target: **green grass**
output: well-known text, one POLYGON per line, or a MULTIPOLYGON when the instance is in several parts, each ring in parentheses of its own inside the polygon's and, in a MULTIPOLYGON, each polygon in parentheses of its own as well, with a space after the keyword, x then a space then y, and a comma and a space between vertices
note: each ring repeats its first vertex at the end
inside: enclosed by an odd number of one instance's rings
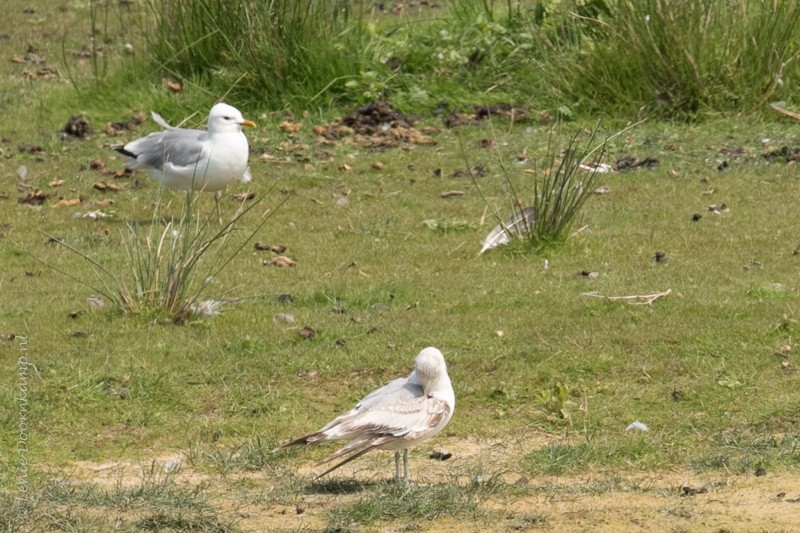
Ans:
MULTIPOLYGON (((160 465, 153 464, 143 470, 140 479, 133 483, 123 483, 121 479, 115 484, 108 486, 72 479, 67 471, 61 476, 45 481, 28 504, 29 514, 23 519, 14 516, 0 515, 0 519, 8 531, 28 531, 37 529, 46 530, 100 532, 112 529, 122 531, 176 531, 232 532, 240 531, 233 520, 220 514, 212 505, 214 496, 206 484, 202 483, 192 486, 176 482, 176 472, 164 472, 160 465)), ((2 508, 12 510, 12 502, 4 501, 2 508)))
MULTIPOLYGON (((316 522, 290 529, 365 529, 402 524, 410 512, 420 530, 439 519, 532 528, 553 515, 516 512, 502 516, 485 502, 535 494, 555 475, 577 476, 585 470, 616 475, 684 469, 703 472, 793 472, 797 470, 798 396, 796 384, 800 256, 796 202, 800 189, 795 166, 762 158, 769 149, 798 146, 798 127, 762 113, 690 124, 651 120, 608 142, 604 162, 627 155, 658 158, 658 166, 596 177, 611 193, 591 196, 577 216, 570 238, 535 255, 508 246, 477 255, 482 241, 495 222, 485 213, 486 203, 468 177, 450 177, 466 168, 459 144, 487 174, 476 179, 487 199, 499 205, 509 200, 501 159, 515 185, 530 185, 532 164, 518 165, 518 156, 545 158, 551 126, 532 121, 512 124, 504 121, 437 132, 438 145, 374 152, 355 146, 318 147, 310 126, 326 121, 332 110, 306 116, 306 127, 293 137, 274 127, 283 117, 256 115, 262 108, 243 109, 262 127, 250 136, 252 147, 280 156, 296 150, 304 162, 282 165, 251 158, 255 180, 247 188, 270 205, 284 202, 252 241, 283 246, 298 265, 287 269, 264 265, 274 254, 245 247, 208 289, 213 294, 238 286, 238 295, 250 297, 210 318, 191 318, 180 326, 151 314, 128 314, 88 306, 91 290, 33 260, 29 253, 84 280, 95 275, 85 259, 48 242, 42 231, 64 239, 115 271, 128 267, 123 235, 128 221, 148 224, 159 188, 144 174, 115 181, 126 186, 118 193, 99 192, 93 182, 114 179, 88 164, 98 158, 111 170, 123 167, 107 146, 122 140, 102 134, 102 123, 164 105, 169 120, 187 117, 217 97, 189 85, 184 94, 170 95, 159 87, 133 85, 117 90, 118 65, 130 65, 129 81, 145 71, 120 53, 108 58, 110 85, 95 85, 91 64, 80 66, 79 95, 68 82, 20 80, 21 66, 3 63, 2 98, 16 110, 2 126, 0 245, 0 335, 27 334, 26 357, 36 364, 28 379, 31 419, 28 435, 31 488, 44 511, 34 517, 38 528, 103 532, 118 516, 127 530, 224 530, 239 527, 219 494, 253 506, 314 507, 316 522), (445 353, 458 400, 455 415, 444 434, 414 452, 411 477, 426 470, 426 451, 478 437, 511 440, 504 466, 490 465, 482 455, 453 464, 450 476, 428 485, 400 488, 335 477, 320 489, 296 470, 330 451, 325 446, 273 456, 271 448, 329 421, 374 388, 410 370, 415 353, 431 344, 445 353), (78 461, 147 463, 176 451, 187 455, 186 466, 214 480, 198 487, 160 477, 110 489, 86 482, 59 483, 59 472, 78 461), (55 134, 71 114, 86 109, 96 131, 88 141, 61 141, 55 134), (17 203, 17 168, 27 167, 27 183, 52 195, 40 208, 17 203), (605 296, 645 295, 670 289, 672 293, 645 306, 588 297, 589 291, 605 296), (114 217, 97 221, 74 216, 95 208, 114 217), (636 419, 650 426, 645 434, 624 431, 636 419), (79 207, 54 207, 60 198, 82 198, 79 207), (506 485, 524 474, 538 481, 521 487, 506 485), (41 145, 41 153, 20 152, 17 144, 41 145), (305 324, 318 332, 312 340, 297 334, 305 324), (480 148, 493 130, 499 133, 491 148, 480 148), (461 189, 465 195, 442 199, 441 192, 461 189), (279 312, 294 315, 295 323, 273 319, 279 312), (348 190, 347 205, 337 205, 335 195, 348 190), (322 148, 332 151, 329 161, 314 155, 322 148), (474 481, 482 467, 491 484, 474 481), (57 189, 48 185, 55 176, 66 182, 57 189)), ((7 529, 26 530, 12 513, 18 482, 19 403, 9 392, 0 399, 0 521, 7 529)), ((19 42, 87 14, 69 6, 35 23, 15 7, 9 11, 15 39, 0 41, 6 57, 20 52, 19 42)), ((18 390, 20 341, 0 340, 2 390, 18 390)), ((388 454, 362 461, 378 480, 388 475, 388 454)), ((180 217, 182 194, 165 191, 165 214, 180 217)), ((624 120, 602 122, 598 139, 624 128, 624 120)), ((572 123, 585 141, 594 122, 587 117, 572 123)), ((227 193, 222 201, 223 217, 232 215, 238 206, 227 193)), ((42 53, 57 57, 60 43, 43 40, 42 53)), ((200 197, 198 210, 213 213, 213 198, 200 197)), ((256 229, 257 220, 242 220, 242 235, 256 229)), ((155 129, 148 121, 128 136, 139 136, 155 129)), ((68 34, 79 48, 87 32, 68 34)), ((441 124, 426 114, 426 125, 441 124)))
POLYGON ((697 1, 676 4, 659 0, 646 0, 639 2, 599 2, 609 7, 579 21, 576 25, 590 28, 595 39, 585 39, 567 71, 566 92, 581 100, 596 112, 613 108, 629 113, 645 110, 669 117, 693 118, 710 110, 751 112, 770 101, 791 98, 793 91, 786 91, 785 80, 796 78, 798 52, 796 37, 800 31, 800 11, 796 3, 784 0, 767 3, 730 2, 721 4, 697 1))
MULTIPOLYGON (((437 148, 358 155, 349 173, 340 173, 335 162, 280 169, 257 162, 254 190, 262 195, 274 180, 294 192, 253 240, 284 245, 298 264, 289 270, 260 264, 270 253, 248 250, 235 258, 223 282, 258 297, 226 308, 220 316, 177 325, 87 307, 88 290, 31 260, 19 247, 78 273, 88 268, 82 259, 47 243, 37 228, 69 237, 101 235, 85 242, 92 252, 116 262, 125 259, 117 229, 133 203, 156 198, 153 183, 115 195, 117 218, 107 222, 75 221, 67 208, 35 210, 8 200, 5 222, 12 226, 2 243, 3 282, 8 300, 20 303, 2 311, 3 333, 28 333, 29 356, 39 371, 32 384, 31 456, 40 463, 66 464, 73 460, 146 459, 161 450, 189 450, 197 468, 230 473, 323 457, 325 448, 274 457, 267 450, 334 417, 376 386, 408 371, 415 351, 431 343, 445 350, 459 403, 445 437, 572 432, 567 443, 522 450, 518 470, 533 473, 577 472, 588 465, 595 469, 729 468, 747 470, 767 460, 771 470, 794 470, 797 458, 790 444, 798 429, 793 351, 775 356, 796 337, 797 256, 792 199, 799 185, 789 165, 764 163, 760 141, 795 145, 795 136, 776 123, 753 121, 733 127, 726 123, 694 127, 645 125, 609 149, 608 159, 627 153, 659 157, 659 167, 601 177, 612 193, 591 197, 579 217, 589 228, 542 255, 522 255, 498 249, 476 256, 489 224, 479 225, 484 204, 474 187, 455 178, 431 178, 433 168, 461 169, 456 139, 444 133, 437 148), (642 306, 581 296, 590 290, 610 297, 668 290, 673 294, 642 306), (752 154, 717 172, 718 149, 708 146, 747 146, 752 154), (442 232, 425 227, 423 220, 467 220, 468 230, 442 232), (339 182, 351 189, 348 206, 337 206, 329 194, 339 182), (763 442, 777 441, 775 450, 746 443, 753 426, 763 442), (647 423, 649 433, 632 435, 623 430, 634 419, 647 423), (464 197, 445 200, 439 194, 456 186, 468 191, 464 197), (302 340, 296 330, 307 323, 318 332, 313 340, 302 340), (730 210, 719 215, 709 213, 706 206, 726 202, 730 210), (293 313, 296 324, 272 321, 276 313, 293 313), (369 168, 375 159, 386 164, 380 175, 369 168), (666 264, 653 261, 657 250, 667 254, 666 264), (542 395, 563 386, 552 402, 542 395), (580 275, 582 270, 599 272, 594 280, 580 275), (292 302, 280 302, 279 294, 292 294, 292 302), (741 443, 732 452, 730 438, 741 443)), ((504 182, 490 150, 477 155, 491 170, 480 186, 499 199, 504 182)), ((501 156, 540 149, 539 136, 513 135, 501 156)), ((15 406, 8 398, 1 441, 5 450, 14 447, 15 406)), ((76 165, 96 152, 92 145, 75 145, 70 156, 76 165)), ((15 162, 42 169, 53 163, 18 154, 15 162)), ((17 342, 2 343, 8 361, 16 360, 17 342)), ((16 384, 15 372, 2 376, 8 391, 16 384)), ((477 130, 462 133, 473 143, 485 133, 477 130)), ((83 194, 96 200, 102 196, 84 185, 83 194)), ((9 469, 3 483, 14 487, 9 469)))
POLYGON ((476 506, 477 501, 492 495, 494 488, 490 484, 472 483, 465 486, 453 483, 441 486, 424 487, 393 485, 375 487, 363 496, 350 504, 339 506, 332 511, 330 521, 332 528, 342 528, 351 527, 355 524, 369 524, 377 522, 389 523, 393 521, 428 522, 444 516, 456 516, 472 520, 483 520, 488 523, 487 514, 476 506))

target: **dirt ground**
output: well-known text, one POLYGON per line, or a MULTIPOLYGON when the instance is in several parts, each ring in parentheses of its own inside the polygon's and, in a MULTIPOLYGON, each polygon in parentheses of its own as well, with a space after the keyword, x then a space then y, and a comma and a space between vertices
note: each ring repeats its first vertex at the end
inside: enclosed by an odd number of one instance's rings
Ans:
MULTIPOLYGON (((435 533, 501 531, 741 533, 800 532, 800 478, 790 473, 743 474, 737 475, 722 471, 700 474, 686 470, 635 473, 597 472, 566 476, 539 476, 529 479, 516 465, 520 459, 518 446, 497 440, 479 442, 471 439, 444 438, 411 452, 411 481, 420 485, 453 482, 454 473, 480 470, 501 472, 503 481, 520 489, 501 493, 475 503, 493 516, 531 517, 535 520, 492 523, 448 517, 417 523, 410 529, 403 523, 371 524, 357 530, 387 533, 413 530, 435 533), (427 457, 431 450, 444 450, 454 455, 449 461, 436 461, 427 457)), ((258 504, 256 494, 280 489, 279 482, 260 471, 233 475, 249 480, 248 496, 230 492, 231 476, 227 476, 225 482, 213 474, 199 473, 182 464, 176 482, 194 485, 205 482, 218 495, 212 505, 246 531, 323 531, 328 525, 326 513, 345 499, 363 497, 363 493, 327 494, 317 491, 307 491, 301 494, 302 504, 282 505, 258 504)), ((118 462, 97 463, 81 462, 73 465, 72 476, 110 487, 140 483, 143 469, 149 467, 146 463, 118 462)), ((370 484, 390 477, 393 472, 392 454, 382 452, 343 467, 333 476, 343 480, 354 479, 365 482, 362 491, 370 491, 370 484)), ((182 463, 182 454, 161 457, 158 462, 163 470, 182 463)), ((297 473, 301 478, 311 478, 316 471, 312 460, 301 464, 297 473)))

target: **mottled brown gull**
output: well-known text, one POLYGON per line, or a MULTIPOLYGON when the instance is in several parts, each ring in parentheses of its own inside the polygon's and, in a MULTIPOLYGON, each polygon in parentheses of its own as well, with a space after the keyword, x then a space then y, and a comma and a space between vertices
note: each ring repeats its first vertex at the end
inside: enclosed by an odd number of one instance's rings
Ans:
POLYGON ((315 480, 375 449, 395 450, 395 480, 400 482, 400 450, 403 450, 403 481, 408 481, 408 448, 432 437, 441 431, 451 419, 455 405, 455 397, 442 352, 435 348, 427 347, 416 356, 414 369, 409 376, 396 379, 367 395, 350 411, 338 417, 319 430, 282 446, 274 451, 320 442, 339 440, 349 440, 348 444, 320 462, 318 466, 343 456, 350 455, 346 459, 318 475, 315 480))

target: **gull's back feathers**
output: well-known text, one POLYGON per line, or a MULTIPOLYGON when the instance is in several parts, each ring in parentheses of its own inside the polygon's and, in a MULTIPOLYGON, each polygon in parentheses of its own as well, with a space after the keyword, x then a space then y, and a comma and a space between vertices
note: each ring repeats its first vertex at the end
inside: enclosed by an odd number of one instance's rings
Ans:
POLYGON ((350 453, 354 454, 346 460, 320 475, 319 477, 374 449, 400 450, 408 448, 437 434, 451 419, 455 406, 455 397, 442 354, 437 348, 426 348, 416 358, 414 371, 406 377, 396 379, 367 395, 350 411, 338 417, 319 430, 280 447, 275 451, 309 444, 337 440, 350 440, 348 444, 319 463, 323 464, 350 453))

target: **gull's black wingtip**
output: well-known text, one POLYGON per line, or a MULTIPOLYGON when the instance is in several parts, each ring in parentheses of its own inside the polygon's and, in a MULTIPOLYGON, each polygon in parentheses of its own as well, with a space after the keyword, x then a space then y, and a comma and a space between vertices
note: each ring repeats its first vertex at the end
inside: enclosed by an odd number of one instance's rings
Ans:
POLYGON ((276 453, 285 450, 305 445, 309 443, 309 439, 310 435, 309 435, 299 438, 284 445, 278 447, 272 450, 272 453, 276 453))
POLYGON ((134 159, 138 158, 137 154, 135 154, 127 150, 126 150, 124 145, 120 145, 116 146, 112 146, 111 149, 125 156, 134 159))

